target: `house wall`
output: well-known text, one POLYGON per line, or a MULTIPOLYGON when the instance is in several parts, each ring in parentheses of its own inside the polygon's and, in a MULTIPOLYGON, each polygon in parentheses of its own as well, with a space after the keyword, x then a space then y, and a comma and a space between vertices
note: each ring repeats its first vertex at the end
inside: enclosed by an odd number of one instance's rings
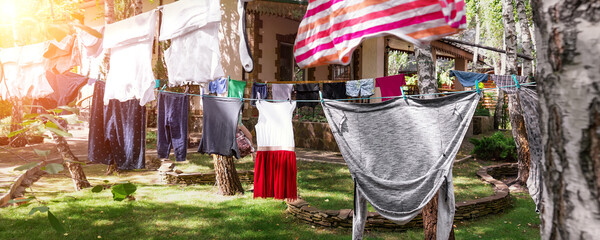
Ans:
POLYGON ((278 44, 276 37, 277 34, 283 35, 294 34, 296 33, 299 25, 299 22, 279 17, 267 15, 260 16, 264 26, 258 31, 262 36, 262 43, 259 44, 259 47, 262 51, 262 58, 259 59, 259 62, 262 67, 262 72, 259 73, 258 77, 260 81, 273 81, 277 80, 275 75, 277 70, 276 61, 278 57, 276 52, 276 48, 278 44))

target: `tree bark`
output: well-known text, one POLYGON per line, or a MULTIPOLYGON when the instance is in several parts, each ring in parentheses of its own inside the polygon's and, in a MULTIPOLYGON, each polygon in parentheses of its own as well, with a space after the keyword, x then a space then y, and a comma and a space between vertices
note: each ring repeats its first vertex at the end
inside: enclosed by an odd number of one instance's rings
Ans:
POLYGON ((214 167, 216 180, 217 185, 219 189, 219 194, 226 195, 234 195, 238 193, 243 194, 244 190, 242 187, 239 177, 236 170, 234 162, 233 157, 227 157, 219 155, 213 154, 214 167))
POLYGON ((53 137, 55 141, 57 148, 63 159, 63 163, 65 167, 70 171, 71 177, 73 181, 75 190, 78 191, 84 188, 92 187, 88 181, 82 167, 78 162, 79 162, 78 158, 73 154, 67 142, 64 137, 58 135, 53 133, 53 137))
POLYGON ((532 7, 536 32, 537 54, 537 75, 540 106, 540 122, 544 147, 544 157, 541 165, 542 173, 541 239, 597 239, 600 234, 600 172, 600 78, 600 49, 597 44, 600 40, 598 29, 600 21, 600 6, 597 1, 552 1, 532 0, 532 7))
MULTIPOLYGON (((518 177, 515 182, 522 186, 524 186, 529 175, 530 158, 529 149, 529 144, 519 99, 517 94, 508 94, 509 118, 511 123, 512 133, 517 146, 519 172, 518 177)), ((517 75, 517 40, 514 16, 513 0, 503 0, 503 11, 502 9, 505 36, 506 50, 506 75, 517 75)))
MULTIPOLYGON (((523 54, 531 56, 532 54, 532 40, 529 28, 529 19, 527 16, 527 12, 525 6, 525 0, 515 0, 518 17, 519 20, 518 23, 521 33, 521 41, 523 50, 523 54)), ((528 61, 527 59, 523 59, 522 75, 527 76, 533 76, 532 67, 532 61, 528 61)))
MULTIPOLYGON (((476 26, 475 31, 475 39, 474 41, 477 46, 479 44, 480 34, 480 29, 479 16, 476 12, 475 17, 475 22, 476 26)), ((477 71, 478 55, 479 50, 478 47, 474 47, 473 52, 473 67, 472 72, 476 72, 477 71)))
MULTIPOLYGON (((437 93, 438 89, 437 80, 435 72, 435 66, 432 52, 431 51, 431 46, 427 46, 423 48, 415 47, 415 53, 417 62, 417 73, 419 77, 418 83, 418 87, 421 94, 437 93)), ((422 212, 425 237, 425 239, 430 240, 436 239, 437 233, 438 193, 436 193, 429 203, 425 206, 422 212)), ((422 98, 430 99, 435 98, 434 94, 429 96, 422 96, 422 98)), ((450 240, 454 238, 454 230, 452 227, 450 240)))
MULTIPOLYGON (((22 106, 22 100, 18 99, 15 98, 12 102, 12 110, 11 117, 10 132, 14 132, 19 130, 22 129, 22 125, 21 127, 23 113, 22 106)), ((20 133, 10 138, 9 141, 11 147, 23 147, 27 144, 27 140, 24 133, 20 133)))

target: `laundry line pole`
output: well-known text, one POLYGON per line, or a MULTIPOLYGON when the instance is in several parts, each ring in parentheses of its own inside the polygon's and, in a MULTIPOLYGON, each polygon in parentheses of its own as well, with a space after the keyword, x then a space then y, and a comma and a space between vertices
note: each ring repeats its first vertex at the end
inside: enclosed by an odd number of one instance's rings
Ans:
MULTIPOLYGON (((492 51, 506 54, 506 51, 501 49, 491 47, 483 45, 477 44, 472 43, 460 40, 447 38, 442 38, 442 40, 446 41, 460 44, 465 45, 476 47, 492 51)), ((517 52, 517 56, 527 60, 532 61, 533 59, 532 57, 524 54, 518 53, 517 52)))

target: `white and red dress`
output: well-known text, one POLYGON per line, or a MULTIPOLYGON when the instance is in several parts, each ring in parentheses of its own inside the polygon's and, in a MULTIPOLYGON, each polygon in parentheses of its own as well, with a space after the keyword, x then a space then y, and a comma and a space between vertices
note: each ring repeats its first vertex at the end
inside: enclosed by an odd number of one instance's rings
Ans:
POLYGON ((276 102, 258 101, 256 105, 259 111, 259 118, 255 128, 257 136, 257 146, 258 146, 255 163, 254 180, 254 198, 260 197, 265 198, 272 197, 276 199, 297 199, 297 193, 296 174, 297 174, 294 138, 292 122, 292 116, 296 105, 296 101, 288 102, 276 102))

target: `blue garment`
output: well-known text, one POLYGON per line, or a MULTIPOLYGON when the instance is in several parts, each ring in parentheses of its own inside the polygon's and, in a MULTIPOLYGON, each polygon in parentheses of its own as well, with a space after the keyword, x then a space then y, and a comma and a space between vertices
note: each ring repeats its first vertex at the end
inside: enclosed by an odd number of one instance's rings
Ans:
POLYGON ((352 97, 366 97, 370 96, 374 94, 374 87, 375 89, 374 79, 360 79, 362 80, 357 80, 347 81, 346 84, 346 95, 352 97))
POLYGON ((227 92, 227 87, 228 83, 227 78, 219 78, 219 79, 209 82, 209 93, 213 93, 222 94, 226 92, 227 92))
MULTIPOLYGON (((260 94, 260 99, 266 99, 268 94, 268 88, 266 84, 264 83, 254 83, 252 87, 251 98, 254 99, 259 99, 258 95, 259 96, 260 94)), ((253 100, 249 103, 253 106, 255 106, 257 101, 253 100)))
POLYGON ((464 87, 469 87, 473 86, 478 82, 487 82, 488 78, 489 78, 488 74, 477 73, 471 72, 458 71, 454 70, 450 70, 449 76, 452 77, 452 76, 456 76, 457 78, 464 87))
POLYGON ((140 101, 136 99, 128 100, 124 102, 115 99, 111 99, 106 107, 104 114, 105 138, 109 142, 111 162, 116 163, 117 167, 122 170, 141 169, 145 168, 145 107, 140 105, 140 101))
POLYGON ((88 143, 88 160, 97 163, 110 164, 110 147, 108 142, 105 137, 104 116, 105 108, 103 102, 105 86, 105 82, 101 81, 96 81, 94 87, 90 112, 88 143))
POLYGON ((158 99, 157 146, 157 153, 160 158, 168 158, 171 149, 174 149, 175 156, 177 161, 185 161, 187 152, 187 138, 188 134, 187 129, 188 121, 189 95, 163 92, 159 92, 158 99))

